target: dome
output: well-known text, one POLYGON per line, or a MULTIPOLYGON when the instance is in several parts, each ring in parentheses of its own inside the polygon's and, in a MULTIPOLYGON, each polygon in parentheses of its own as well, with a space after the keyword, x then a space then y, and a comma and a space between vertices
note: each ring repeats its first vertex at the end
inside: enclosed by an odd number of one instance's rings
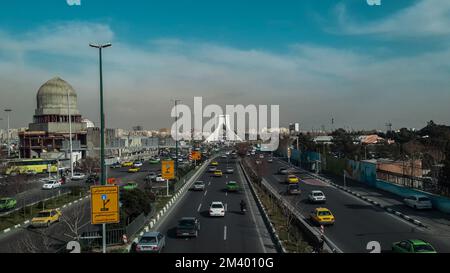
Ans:
POLYGON ((82 118, 82 123, 86 123, 87 128, 95 128, 95 124, 91 121, 85 118, 83 120, 82 118))
POLYGON ((77 95, 73 87, 68 83, 59 77, 55 77, 44 84, 40 87, 37 96, 37 104, 36 115, 68 115, 68 100, 67 96, 69 95, 70 107, 71 111, 71 115, 78 115, 79 113, 77 109, 77 95))

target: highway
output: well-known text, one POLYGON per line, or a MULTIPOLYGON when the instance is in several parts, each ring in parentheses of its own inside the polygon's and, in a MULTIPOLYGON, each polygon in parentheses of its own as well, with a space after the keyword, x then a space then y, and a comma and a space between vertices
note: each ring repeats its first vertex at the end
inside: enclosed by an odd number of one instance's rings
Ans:
MULTIPOLYGON (((450 252, 450 237, 438 233, 434 233, 424 228, 418 227, 406 221, 388 213, 382 209, 370 204, 310 176, 305 172, 301 172, 297 175, 304 181, 299 185, 303 193, 299 196, 289 196, 285 195, 285 198, 301 211, 304 216, 308 216, 314 208, 322 206, 330 209, 336 218, 336 223, 332 226, 325 227, 325 235, 336 244, 339 248, 345 252, 356 253, 366 253, 370 251, 366 249, 367 244, 372 241, 376 241, 380 243, 382 252, 389 252, 392 243, 398 241, 408 239, 422 239, 429 242, 435 247, 438 252, 450 252), (327 198, 326 204, 322 205, 309 204, 307 200, 307 195, 312 190, 319 190, 323 191, 327 198)), ((265 159, 261 159, 265 161, 262 170, 262 176, 275 188, 281 192, 286 190, 285 175, 277 175, 279 167, 286 167, 287 163, 275 159, 273 163, 268 163, 265 159)), ((252 162, 256 169, 255 158, 250 162, 252 162)))
MULTIPOLYGON (((266 253, 275 252, 273 244, 269 239, 268 232, 257 209, 247 184, 243 183, 244 179, 240 169, 237 164, 237 161, 230 159, 228 165, 234 167, 234 174, 224 174, 223 177, 213 177, 211 173, 208 173, 208 167, 200 176, 197 180, 204 181, 206 185, 205 191, 188 191, 185 196, 181 199, 170 214, 155 229, 166 235, 166 244, 165 253, 266 253), (175 233, 178 220, 183 217, 197 217, 200 222, 201 229, 198 237, 188 239, 180 238, 176 238, 175 233), (222 201, 226 206, 226 213, 224 218, 213 218, 209 216, 209 204, 214 201, 222 201), (242 191, 235 193, 227 193, 225 184, 229 181, 236 181, 240 184, 242 191), (239 203, 243 198, 247 204, 248 211, 245 215, 241 215, 239 203)), ((218 158, 219 165, 218 169, 225 170, 227 163, 227 159, 218 158)))
MULTIPOLYGON (((68 235, 73 236, 74 232, 71 231, 77 223, 77 229, 79 234, 86 230, 92 230, 97 227, 90 225, 90 199, 84 199, 83 201, 62 210, 64 218, 69 218, 67 222, 63 221, 54 224, 48 228, 31 229, 29 228, 20 228, 9 233, 0 235, 0 253, 25 253, 29 252, 44 253, 52 253, 64 249, 67 243, 72 240, 68 235)), ((150 165, 147 160, 142 168, 141 172, 132 174, 127 172, 127 168, 115 169, 108 169, 108 176, 118 178, 120 185, 126 184, 127 182, 132 181, 142 184, 145 176, 149 171, 156 171, 160 169, 160 164, 150 165)))

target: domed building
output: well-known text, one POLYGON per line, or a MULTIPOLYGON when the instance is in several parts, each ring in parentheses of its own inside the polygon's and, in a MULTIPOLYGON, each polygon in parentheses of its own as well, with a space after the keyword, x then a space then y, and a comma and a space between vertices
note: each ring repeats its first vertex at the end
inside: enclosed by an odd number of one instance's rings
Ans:
POLYGON ((33 123, 29 124, 29 130, 20 134, 20 146, 22 158, 30 158, 41 157, 46 153, 68 153, 67 145, 70 138, 70 128, 69 117, 71 121, 71 128, 74 154, 77 153, 77 157, 81 158, 86 146, 86 142, 87 126, 82 117, 78 109, 77 102, 77 95, 73 87, 61 78, 57 77, 48 81, 39 88, 36 98, 37 106, 33 119, 33 123))

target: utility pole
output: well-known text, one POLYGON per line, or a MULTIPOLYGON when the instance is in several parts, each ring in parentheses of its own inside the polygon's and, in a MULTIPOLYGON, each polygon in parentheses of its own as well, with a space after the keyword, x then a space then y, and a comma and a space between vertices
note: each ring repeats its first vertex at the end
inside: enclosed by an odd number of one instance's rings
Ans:
POLYGON ((10 158, 11 154, 10 145, 11 147, 10 142, 10 112, 12 112, 12 109, 6 109, 4 110, 7 114, 7 137, 8 153, 8 158, 10 158))
POLYGON ((69 136, 70 154, 70 162, 71 178, 70 176, 71 180, 74 174, 73 161, 73 151, 72 134, 72 130, 71 113, 70 98, 69 94, 69 90, 67 90, 67 96, 68 110, 69 128, 69 136))
POLYGON ((176 129, 175 144, 176 148, 175 167, 175 173, 177 178, 178 176, 178 110, 177 108, 178 102, 181 102, 181 100, 174 100, 175 106, 176 115, 175 119, 176 125, 176 129))
MULTIPOLYGON (((101 136, 101 165, 101 172, 100 181, 101 185, 106 185, 105 169, 105 117, 104 113, 103 94, 103 84, 102 61, 102 49, 107 48, 112 46, 110 43, 102 45, 98 45, 90 44, 90 47, 97 48, 99 51, 99 57, 100 79, 100 104, 101 136)), ((103 224, 103 253, 106 253, 106 224, 103 224)))

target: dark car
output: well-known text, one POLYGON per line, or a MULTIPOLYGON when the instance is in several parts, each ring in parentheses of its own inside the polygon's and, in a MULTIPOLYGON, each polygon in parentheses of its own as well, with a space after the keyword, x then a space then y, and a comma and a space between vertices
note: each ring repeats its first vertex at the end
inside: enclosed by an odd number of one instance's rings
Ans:
POLYGON ((97 184, 95 183, 99 182, 100 179, 98 175, 96 174, 90 174, 87 179, 86 182, 86 183, 93 184, 97 184))
POLYGON ((278 171, 279 174, 287 174, 288 173, 288 169, 284 167, 280 167, 278 171))
POLYGON ((301 192, 299 184, 291 184, 287 186, 287 193, 288 195, 292 195, 301 194, 301 192))
POLYGON ((110 166, 110 168, 114 169, 119 168, 121 168, 123 166, 118 162, 115 163, 110 166))
POLYGON ((198 236, 200 229, 200 223, 198 219, 194 217, 184 217, 179 221, 176 229, 176 233, 177 237, 198 237, 198 236))

